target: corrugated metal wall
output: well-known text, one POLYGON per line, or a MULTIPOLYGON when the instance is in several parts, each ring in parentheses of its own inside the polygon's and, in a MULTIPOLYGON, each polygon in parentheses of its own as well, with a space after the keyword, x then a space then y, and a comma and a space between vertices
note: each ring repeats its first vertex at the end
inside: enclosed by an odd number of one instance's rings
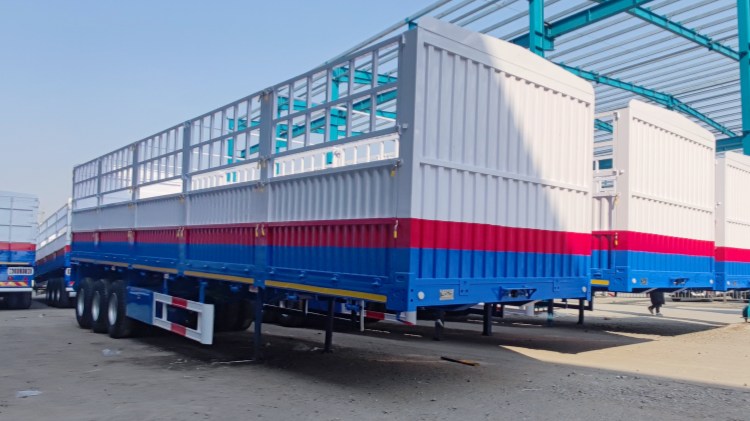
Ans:
POLYGON ((417 104, 414 159, 419 162, 414 181, 413 217, 439 220, 468 222, 559 231, 590 232, 590 203, 593 103, 593 92, 591 86, 538 57, 527 55, 517 47, 499 42, 489 37, 454 28, 448 34, 446 28, 440 28, 443 36, 426 32, 420 43, 422 57, 417 69, 417 104), (447 38, 460 39, 460 43, 447 38))
POLYGON ((620 112, 620 118, 615 124, 614 159, 615 170, 624 170, 617 183, 617 191, 621 196, 616 207, 616 229, 698 240, 714 241, 714 189, 715 139, 708 131, 676 113, 651 105, 632 100, 628 108, 620 112))
POLYGON ((724 157, 717 159, 717 195, 716 199, 719 204, 717 209, 716 240, 716 247, 730 247, 750 250, 750 196, 747 192, 747 187, 750 183, 750 157, 737 153, 727 153, 724 157))

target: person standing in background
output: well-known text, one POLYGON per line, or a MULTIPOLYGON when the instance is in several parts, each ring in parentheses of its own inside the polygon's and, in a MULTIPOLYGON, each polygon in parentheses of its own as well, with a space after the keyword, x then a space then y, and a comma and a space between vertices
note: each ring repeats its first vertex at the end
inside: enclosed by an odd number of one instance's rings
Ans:
POLYGON ((651 306, 648 307, 649 312, 656 315, 661 316, 660 309, 665 303, 665 299, 664 292, 660 290, 654 290, 649 293, 650 298, 651 302, 651 306))

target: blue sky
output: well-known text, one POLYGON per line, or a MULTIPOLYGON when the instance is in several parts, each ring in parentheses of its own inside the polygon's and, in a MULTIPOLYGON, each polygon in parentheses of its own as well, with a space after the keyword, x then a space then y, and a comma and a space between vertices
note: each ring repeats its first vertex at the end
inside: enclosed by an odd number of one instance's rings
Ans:
POLYGON ((358 1, 332 0, 216 1, 172 0, 84 1, 0 0, 0 190, 21 191, 38 195, 47 214, 62 205, 71 192, 71 167, 310 69, 434 1, 430 0, 399 0, 358 1))

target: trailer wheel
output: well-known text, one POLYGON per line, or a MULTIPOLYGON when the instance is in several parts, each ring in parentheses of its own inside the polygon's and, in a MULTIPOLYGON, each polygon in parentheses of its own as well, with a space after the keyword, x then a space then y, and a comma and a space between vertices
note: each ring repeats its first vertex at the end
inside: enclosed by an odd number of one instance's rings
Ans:
POLYGON ((59 308, 60 306, 60 289, 59 282, 56 280, 53 281, 52 296, 52 305, 59 308))
POLYGON ((76 299, 76 319, 80 327, 84 329, 88 329, 92 327, 91 306, 94 282, 91 278, 85 278, 80 283, 80 285, 76 299))
POLYGON ((51 287, 50 281, 47 281, 45 288, 45 304, 49 306, 51 306, 51 296, 50 285, 51 287))
POLYGON ((108 333, 107 318, 107 305, 109 293, 108 283, 104 280, 98 280, 94 285, 91 303, 91 308, 92 330, 96 333, 108 333))
POLYGON ((18 295, 16 303, 16 308, 19 309, 26 309, 30 308, 32 301, 32 293, 30 292, 23 292, 25 293, 16 294, 18 295))
POLYGON ((57 283, 59 292, 58 299, 58 303, 59 307, 64 308, 70 308, 70 299, 68 293, 66 289, 65 280, 60 278, 57 283))
POLYGON ((109 336, 113 338, 122 338, 130 336, 133 330, 133 322, 126 314, 126 295, 127 293, 124 281, 118 280, 111 284, 107 307, 107 324, 109 336))

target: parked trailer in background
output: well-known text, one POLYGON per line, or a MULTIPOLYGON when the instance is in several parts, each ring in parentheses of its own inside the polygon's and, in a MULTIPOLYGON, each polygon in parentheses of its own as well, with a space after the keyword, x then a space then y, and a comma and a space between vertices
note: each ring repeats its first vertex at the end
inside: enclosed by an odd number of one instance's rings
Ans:
MULTIPOLYGON (((323 301, 330 316, 341 303, 365 317, 371 309, 406 323, 415 323, 417 308, 460 309, 479 303, 517 303, 558 298, 589 299, 590 229, 593 86, 520 47, 431 19, 421 20, 419 27, 74 168, 72 263, 77 295, 78 324, 119 338, 131 332, 131 319, 167 329, 203 343, 211 343, 213 327, 245 328, 254 317, 258 347, 263 306, 304 311, 323 301)), ((326 348, 330 348, 331 322, 328 326, 326 348)))
POLYGON ((74 283, 71 277, 70 260, 70 249, 71 235, 70 227, 71 211, 71 200, 40 224, 36 247, 36 289, 44 288, 46 293, 46 301, 48 305, 59 307, 67 307, 72 304, 71 298, 75 298, 74 283))
POLYGON ((628 107, 611 115, 614 132, 612 141, 597 143, 597 149, 611 152, 596 154, 594 180, 592 286, 618 292, 639 292, 653 290, 712 289, 714 285, 714 204, 715 143, 713 135, 681 115, 658 107, 633 100, 628 107), (601 169, 605 161, 611 169, 601 169))
POLYGON ((718 158, 716 164, 716 199, 717 203, 716 218, 716 289, 720 291, 741 290, 750 289, 750 201, 747 197, 746 182, 750 182, 750 157, 738 153, 728 152, 718 158))
POLYGON ((6 307, 14 309, 25 309, 30 307, 34 282, 35 240, 37 225, 38 200, 35 196, 27 194, 0 191, 0 298, 6 307))

